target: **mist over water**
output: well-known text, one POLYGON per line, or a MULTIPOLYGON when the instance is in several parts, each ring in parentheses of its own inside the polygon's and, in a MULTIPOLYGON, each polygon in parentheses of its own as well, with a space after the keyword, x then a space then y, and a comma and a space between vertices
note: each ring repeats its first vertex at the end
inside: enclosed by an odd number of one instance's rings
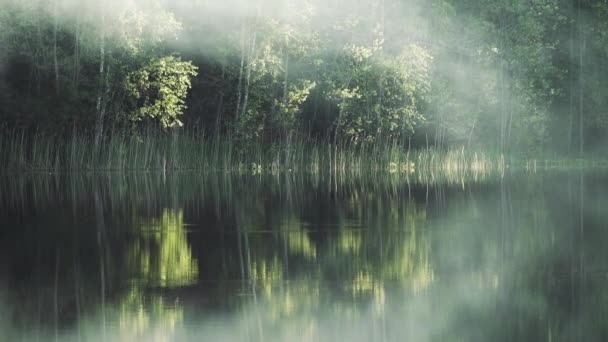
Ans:
POLYGON ((514 171, 475 180, 421 182, 398 174, 371 175, 347 178, 294 174, 246 176, 190 173, 151 174, 29 175, 2 179, 0 195, 0 328, 9 341, 191 341, 206 340, 237 341, 515 341, 605 341, 607 256, 605 227, 608 178, 593 171, 528 173, 514 171))
POLYGON ((608 230, 608 161, 598 158, 608 135, 608 68, 608 3, 599 1, 335 0, 0 0, 0 342, 7 341, 518 341, 608 341, 608 230))

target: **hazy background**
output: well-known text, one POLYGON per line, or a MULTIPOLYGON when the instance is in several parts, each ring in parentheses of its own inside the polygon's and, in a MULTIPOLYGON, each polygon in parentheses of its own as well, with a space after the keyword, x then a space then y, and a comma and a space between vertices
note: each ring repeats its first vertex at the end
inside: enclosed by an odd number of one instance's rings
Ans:
MULTIPOLYGON (((606 106, 603 94, 606 88, 604 60, 607 49, 604 32, 606 8, 604 2, 552 0, 502 2, 496 1, 475 2, 450 0, 416 1, 379 0, 359 1, 67 1, 3 1, 0 24, 4 27, 1 59, 3 96, 2 120, 9 126, 54 126, 59 131, 78 125, 84 133, 93 126, 100 79, 107 79, 107 96, 102 96, 108 113, 106 127, 132 126, 129 119, 142 101, 133 100, 124 82, 153 59, 175 54, 199 68, 185 102, 184 128, 201 128, 209 135, 228 135, 246 144, 288 141, 294 136, 325 142, 335 135, 348 143, 362 144, 397 140, 420 146, 484 147, 501 151, 579 153, 603 146, 606 106), (98 76, 101 41, 105 47, 105 77, 98 76)), ((153 119, 136 125, 154 124, 153 119)))

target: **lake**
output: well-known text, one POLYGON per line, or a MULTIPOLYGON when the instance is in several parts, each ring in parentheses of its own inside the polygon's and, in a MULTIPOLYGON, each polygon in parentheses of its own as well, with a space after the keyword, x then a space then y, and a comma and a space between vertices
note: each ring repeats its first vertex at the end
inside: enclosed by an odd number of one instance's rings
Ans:
POLYGON ((0 177, 0 331, 6 341, 519 341, 608 341, 608 173, 593 170, 545 171, 508 170, 504 173, 450 177, 377 173, 366 175, 292 173, 227 175, 219 173, 108 173, 7 175, 0 177))

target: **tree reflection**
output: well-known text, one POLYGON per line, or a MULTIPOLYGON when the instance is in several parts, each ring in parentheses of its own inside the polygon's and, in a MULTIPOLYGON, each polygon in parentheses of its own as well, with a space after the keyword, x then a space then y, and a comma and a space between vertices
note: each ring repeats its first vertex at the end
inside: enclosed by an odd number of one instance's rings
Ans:
POLYGON ((191 248, 187 240, 187 234, 183 219, 183 210, 164 209, 160 218, 145 219, 136 224, 138 236, 130 243, 128 250, 127 269, 133 280, 127 293, 121 297, 119 307, 119 320, 121 336, 126 340, 140 340, 165 341, 172 340, 171 336, 177 324, 181 323, 184 318, 184 310, 177 299, 172 303, 168 302, 160 293, 145 293, 151 288, 172 288, 186 286, 196 283, 198 276, 198 261, 193 257, 191 248))
POLYGON ((44 339, 46 326, 50 335, 64 341, 63 331, 78 324, 73 340, 98 340, 107 331, 106 340, 180 340, 184 331, 217 320, 225 325, 223 329, 204 326, 204 332, 217 332, 210 340, 281 341, 353 340, 357 341, 438 340, 494 340, 498 336, 508 340, 605 340, 607 334, 601 318, 606 316, 606 249, 605 210, 607 187, 592 175, 549 178, 504 177, 489 185, 476 183, 415 186, 406 178, 332 178, 332 186, 295 175, 273 178, 221 177, 214 175, 197 178, 115 178, 56 180, 53 187, 44 182, 24 183, 22 192, 16 193, 37 210, 26 211, 26 206, 15 206, 16 200, 4 201, 11 217, 23 230, 5 230, 2 250, 5 274, 17 274, 7 284, 6 302, 16 308, 12 319, 44 339), (471 331, 472 321, 481 328, 471 331))
POLYGON ((126 341, 140 340, 157 341, 169 341, 173 340, 173 334, 176 328, 184 320, 184 308, 178 303, 167 303, 163 296, 157 294, 145 295, 142 289, 134 285, 126 295, 120 300, 118 316, 120 339, 126 341))
POLYGON ((275 202, 265 203, 245 196, 234 201, 243 241, 247 241, 244 262, 251 262, 243 268, 251 270, 247 277, 253 286, 244 292, 251 294, 244 299, 254 310, 244 310, 250 331, 262 330, 277 333, 276 340, 318 341, 330 308, 332 322, 355 320, 364 316, 370 316, 378 327, 377 336, 385 335, 387 288, 401 287, 414 296, 429 287, 434 280, 431 240, 427 219, 427 210, 423 203, 402 200, 401 194, 386 198, 382 190, 369 189, 363 194, 356 188, 344 189, 344 197, 337 203, 322 203, 333 208, 330 225, 325 217, 321 222, 310 222, 304 218, 310 213, 288 206, 276 206, 275 202), (267 222, 275 222, 269 232, 267 222), (294 331, 306 332, 294 336, 294 331), (331 307, 327 301, 331 297, 331 307))
POLYGON ((164 209, 162 215, 157 219, 144 220, 139 226, 139 237, 132 242, 128 249, 128 267, 134 280, 142 286, 167 288, 190 285, 196 282, 198 275, 198 263, 192 255, 192 251, 187 239, 186 229, 183 220, 183 210, 164 209))

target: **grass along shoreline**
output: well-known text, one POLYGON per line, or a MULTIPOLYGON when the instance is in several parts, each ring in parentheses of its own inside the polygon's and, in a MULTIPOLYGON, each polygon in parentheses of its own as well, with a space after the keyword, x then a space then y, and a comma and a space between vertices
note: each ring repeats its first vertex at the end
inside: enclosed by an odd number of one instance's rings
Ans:
POLYGON ((94 171, 157 171, 166 172, 192 170, 255 174, 271 172, 354 173, 379 172, 432 175, 437 173, 457 175, 463 173, 487 174, 492 173, 504 174, 505 170, 511 168, 523 169, 530 172, 553 169, 608 168, 608 161, 595 159, 550 158, 544 159, 508 158, 499 153, 469 151, 464 148, 446 150, 433 148, 412 149, 396 144, 378 144, 363 146, 340 144, 337 149, 333 145, 295 140, 291 145, 277 143, 264 145, 260 144, 250 145, 246 149, 240 148, 229 138, 210 137, 194 132, 184 131, 174 134, 151 130, 140 134, 109 134, 99 149, 95 149, 91 137, 75 134, 66 138, 39 133, 31 134, 23 130, 3 130, 0 139, 0 172, 71 172, 94 171))
POLYGON ((469 152, 463 149, 446 151, 434 149, 411 150, 395 144, 389 145, 358 146, 342 144, 337 148, 328 144, 313 144, 298 140, 290 144, 254 145, 245 149, 239 148, 228 138, 212 138, 193 133, 183 132, 173 135, 153 132, 140 135, 114 134, 107 136, 100 148, 95 149, 91 138, 79 135, 63 138, 40 134, 29 135, 23 131, 4 131, 0 140, 0 171, 114 171, 118 170, 151 171, 198 170, 254 173, 288 171, 324 172, 328 170, 336 172, 356 172, 381 171, 410 173, 418 170, 456 172, 467 170, 484 172, 493 169, 504 168, 504 158, 499 155, 469 152))

